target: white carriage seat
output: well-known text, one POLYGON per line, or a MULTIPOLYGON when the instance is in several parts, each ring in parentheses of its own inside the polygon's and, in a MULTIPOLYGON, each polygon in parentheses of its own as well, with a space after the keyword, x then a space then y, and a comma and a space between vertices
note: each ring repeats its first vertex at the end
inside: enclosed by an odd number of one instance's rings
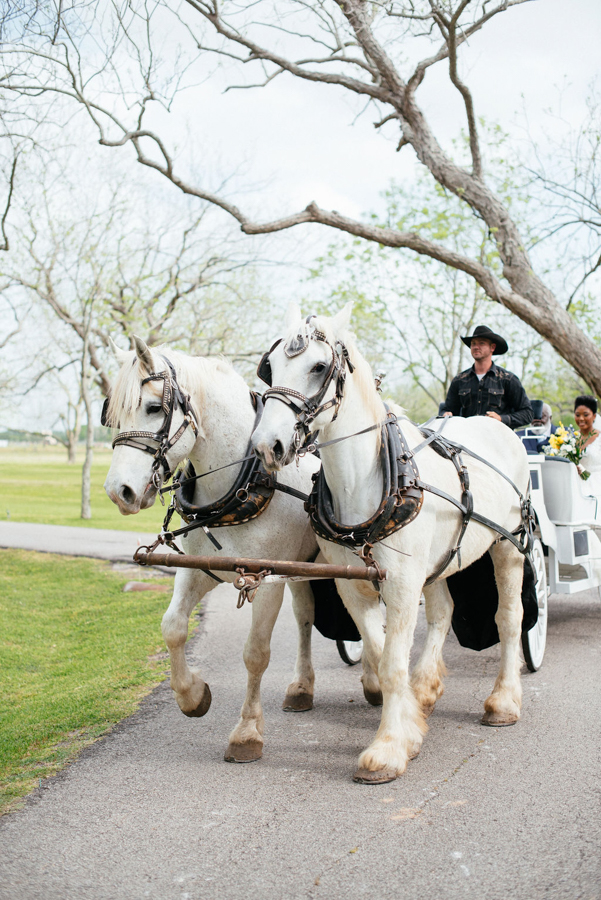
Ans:
POLYGON ((546 510, 550 520, 557 525, 595 525, 601 528, 601 499, 591 494, 587 488, 587 482, 581 479, 574 463, 559 457, 546 457, 541 467, 546 510))

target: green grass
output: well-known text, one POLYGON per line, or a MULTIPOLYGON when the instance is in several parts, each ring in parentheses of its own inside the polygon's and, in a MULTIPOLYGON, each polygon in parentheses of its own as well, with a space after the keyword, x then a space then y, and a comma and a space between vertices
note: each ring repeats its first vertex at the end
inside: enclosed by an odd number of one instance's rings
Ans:
MULTIPOLYGON (((171 594, 151 591, 122 593, 128 575, 112 571, 108 562, 22 551, 0 550, 0 680, 2 684, 2 703, 0 707, 0 812, 12 807, 42 779, 57 772, 82 749, 135 710, 141 698, 165 677, 167 663, 159 623, 171 594)), ((170 578, 152 582, 174 584, 170 578)))
POLYGON ((165 511, 158 500, 151 509, 142 511, 137 516, 123 516, 106 495, 103 486, 111 461, 111 451, 108 447, 95 450, 92 471, 91 496, 92 519, 86 520, 80 519, 81 497, 81 470, 84 456, 79 454, 77 464, 69 465, 66 460, 66 452, 54 447, 48 448, 35 446, 20 448, 0 448, 0 518, 20 522, 29 522, 158 533, 165 511))

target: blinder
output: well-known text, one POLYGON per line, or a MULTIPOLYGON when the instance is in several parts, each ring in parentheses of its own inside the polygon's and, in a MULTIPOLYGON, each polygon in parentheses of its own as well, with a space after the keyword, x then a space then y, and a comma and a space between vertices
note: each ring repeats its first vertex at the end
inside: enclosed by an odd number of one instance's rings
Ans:
POLYGON ((283 339, 277 339, 271 347, 269 351, 265 352, 262 357, 257 368, 257 374, 260 379, 270 387, 272 386, 272 372, 269 357, 275 348, 281 343, 283 339))

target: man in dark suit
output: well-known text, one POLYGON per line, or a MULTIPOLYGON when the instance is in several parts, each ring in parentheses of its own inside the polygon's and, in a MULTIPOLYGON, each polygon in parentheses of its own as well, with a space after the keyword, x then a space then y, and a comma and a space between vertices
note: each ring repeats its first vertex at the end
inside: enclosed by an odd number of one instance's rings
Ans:
POLYGON ((534 418, 530 426, 526 429, 516 432, 522 440, 528 454, 536 454, 543 452, 543 448, 549 443, 550 436, 556 432, 557 428, 551 421, 552 411, 550 405, 539 400, 532 400, 532 405, 534 418))

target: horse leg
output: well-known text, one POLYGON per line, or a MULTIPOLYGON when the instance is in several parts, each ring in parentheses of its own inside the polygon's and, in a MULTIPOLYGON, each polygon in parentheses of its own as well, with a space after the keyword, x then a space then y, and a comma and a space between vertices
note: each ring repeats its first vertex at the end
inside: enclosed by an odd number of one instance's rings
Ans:
POLYGON ((269 663, 271 635, 282 604, 284 585, 263 585, 257 592, 252 604, 252 625, 244 649, 243 657, 248 673, 246 696, 242 707, 239 721, 230 735, 225 760, 229 762, 250 762, 262 758, 264 719, 261 705, 260 690, 262 677, 269 663))
POLYGON ((485 702, 485 713, 482 719, 482 724, 493 726, 510 725, 515 723, 520 716, 522 693, 520 674, 521 665, 520 648, 521 629, 523 614, 521 595, 523 576, 523 557, 509 541, 503 541, 492 546, 491 552, 499 598, 498 610, 495 617, 501 644, 501 660, 500 669, 492 692, 485 702))
POLYGON ((292 605, 298 628, 297 656, 293 680, 288 686, 282 708, 287 711, 305 711, 313 708, 314 683, 314 671, 311 659, 311 641, 315 610, 314 598, 308 582, 290 582, 289 586, 292 594, 292 605))
POLYGON ((373 706, 382 706, 382 696, 378 674, 378 670, 384 644, 384 635, 383 620, 379 602, 379 594, 369 583, 358 581, 354 583, 342 579, 335 582, 338 592, 355 623, 361 635, 363 642, 362 664, 363 672, 361 679, 365 699, 373 706))
POLYGON ((425 716, 429 716, 432 712, 436 702, 444 692, 443 677, 447 674, 442 655, 443 646, 451 624, 453 602, 446 581, 439 581, 424 588, 426 618, 428 625, 426 640, 422 653, 412 673, 411 686, 425 716))
POLYGON ((378 673, 383 696, 383 705, 381 721, 374 741, 359 757, 359 767, 353 779, 359 783, 374 784, 389 782, 405 771, 409 759, 417 755, 427 728, 425 718, 409 682, 409 657, 417 616, 421 586, 410 589, 405 585, 398 585, 393 595, 390 586, 382 585, 383 598, 387 606, 386 636, 378 673))
POLYGON ((209 687, 202 678, 198 669, 191 669, 188 665, 185 654, 185 647, 188 637, 189 618, 195 606, 216 584, 208 576, 196 570, 179 569, 176 574, 172 600, 163 617, 162 624, 162 633, 170 654, 171 668, 171 686, 179 706, 187 717, 200 717, 205 715, 211 704, 211 693, 209 687))

